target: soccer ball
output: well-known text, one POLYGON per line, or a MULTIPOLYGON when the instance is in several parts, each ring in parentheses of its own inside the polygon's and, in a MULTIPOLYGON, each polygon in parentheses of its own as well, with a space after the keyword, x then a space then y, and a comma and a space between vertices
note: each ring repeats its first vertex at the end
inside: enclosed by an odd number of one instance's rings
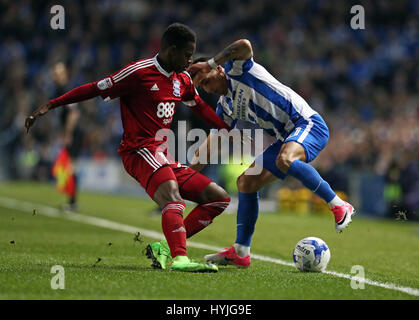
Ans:
POLYGON ((329 249, 326 243, 322 239, 315 237, 308 237, 299 241, 296 245, 293 252, 293 260, 297 269, 303 272, 323 272, 326 268, 329 262, 331 254, 329 249))

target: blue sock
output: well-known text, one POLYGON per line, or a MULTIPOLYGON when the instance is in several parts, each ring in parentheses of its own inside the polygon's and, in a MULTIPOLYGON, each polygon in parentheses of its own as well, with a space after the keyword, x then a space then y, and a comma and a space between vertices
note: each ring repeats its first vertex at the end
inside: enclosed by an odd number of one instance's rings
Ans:
POLYGON ((299 160, 295 160, 289 168, 287 173, 302 182, 304 186, 326 201, 327 203, 331 201, 337 194, 332 190, 330 186, 319 174, 312 166, 304 162, 299 160))
POLYGON ((255 225, 258 217, 259 208, 258 203, 258 192, 254 193, 240 193, 239 191, 238 196, 239 201, 238 205, 237 218, 237 230, 236 243, 247 246, 250 246, 252 236, 255 229, 255 225))

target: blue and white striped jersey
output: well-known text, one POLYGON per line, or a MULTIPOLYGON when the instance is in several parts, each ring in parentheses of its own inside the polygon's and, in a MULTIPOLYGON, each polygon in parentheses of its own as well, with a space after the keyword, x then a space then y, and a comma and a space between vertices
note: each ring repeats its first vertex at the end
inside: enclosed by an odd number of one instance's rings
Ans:
POLYGON ((264 67, 257 63, 252 58, 247 60, 231 60, 226 62, 225 67, 228 83, 228 94, 220 97, 217 106, 217 114, 228 124, 232 127, 236 126, 237 120, 243 120, 256 124, 267 133, 279 140, 284 141, 293 130, 297 122, 307 120, 313 115, 318 113, 309 106, 305 100, 290 88, 284 85, 274 78, 264 67))

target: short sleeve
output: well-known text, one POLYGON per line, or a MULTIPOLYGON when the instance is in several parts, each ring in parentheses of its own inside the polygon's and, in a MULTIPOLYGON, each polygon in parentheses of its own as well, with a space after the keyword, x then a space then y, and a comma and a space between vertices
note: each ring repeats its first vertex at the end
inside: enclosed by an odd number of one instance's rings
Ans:
POLYGON ((246 72, 248 72, 252 67, 254 63, 253 57, 249 59, 245 60, 230 60, 225 63, 225 71, 228 75, 235 76, 239 76, 246 72))

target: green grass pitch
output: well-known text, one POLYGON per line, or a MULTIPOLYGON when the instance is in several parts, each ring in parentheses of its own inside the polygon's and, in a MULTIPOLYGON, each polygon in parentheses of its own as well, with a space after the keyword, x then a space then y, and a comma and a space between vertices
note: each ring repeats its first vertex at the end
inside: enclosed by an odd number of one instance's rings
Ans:
MULTIPOLYGON (((297 271, 294 267, 253 259, 250 268, 222 267, 216 274, 193 274, 152 269, 143 252, 146 245, 154 239, 142 235, 142 242, 134 240, 136 234, 70 220, 63 214, 56 217, 46 216, 37 205, 58 208, 65 198, 56 192, 53 185, 23 182, 0 184, 0 234, 0 299, 142 299, 163 300, 180 299, 184 300, 243 299, 249 300, 311 299, 419 299, 417 295, 378 286, 366 284, 364 289, 351 289, 350 280, 330 274, 304 273, 297 271), (51 285, 53 265, 62 265, 65 271, 65 289, 52 290, 51 285), (35 203, 33 210, 3 204, 5 199, 17 199, 19 203, 35 203)), ((327 270, 350 275, 352 265, 362 265, 365 270, 365 277, 376 282, 411 288, 416 293, 419 288, 419 223, 371 219, 356 215, 349 229, 342 234, 335 234, 332 216, 301 216, 290 213, 261 213, 253 236, 252 253, 292 262, 292 250, 299 240, 308 236, 316 236, 326 241, 331 251, 331 259, 327 270)), ((96 217, 143 229, 161 232, 160 216, 151 212, 156 208, 152 201, 129 197, 84 192, 80 196, 79 211, 83 215, 96 217)), ((212 225, 190 239, 194 242, 219 247, 229 246, 235 239, 235 214, 223 214, 216 219, 212 225)), ((187 252, 191 258, 202 261, 204 255, 212 251, 190 247, 187 252)))

